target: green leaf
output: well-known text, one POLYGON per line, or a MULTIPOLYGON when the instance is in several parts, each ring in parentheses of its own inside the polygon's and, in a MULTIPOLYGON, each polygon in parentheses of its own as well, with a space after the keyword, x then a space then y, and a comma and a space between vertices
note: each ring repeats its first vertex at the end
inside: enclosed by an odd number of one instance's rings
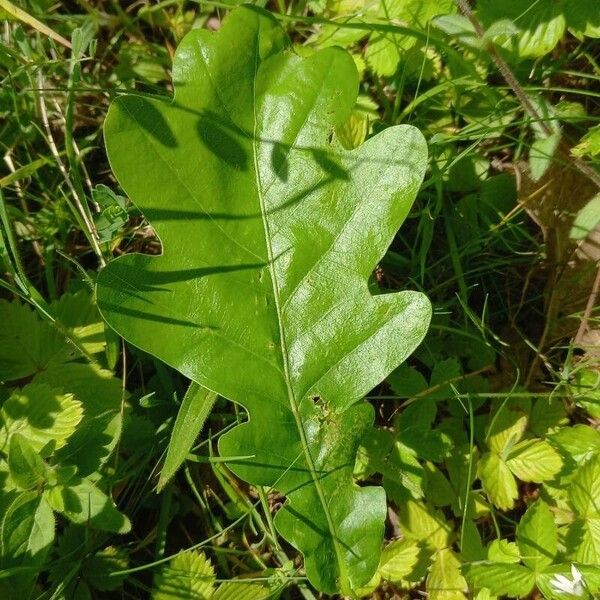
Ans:
POLYGON ((506 464, 515 476, 523 481, 540 483, 547 480, 550 480, 560 472, 563 463, 559 453, 547 442, 543 440, 530 439, 521 442, 512 447, 506 458, 506 464))
POLYGON ((365 140, 367 136, 369 128, 369 120, 362 115, 353 112, 344 126, 336 129, 337 138, 345 149, 351 150, 360 146, 365 140))
POLYGON ((56 366, 35 376, 34 382, 47 384, 65 393, 72 392, 84 407, 85 416, 67 442, 56 454, 57 460, 66 464, 76 465, 82 478, 90 475, 106 462, 116 446, 121 433, 122 421, 122 404, 126 399, 122 382, 109 371, 90 364, 74 363, 56 366))
POLYGON ((18 495, 14 494, 5 494, 0 497, 0 572, 6 570, 17 567, 33 567, 32 573, 15 574, 5 579, 0 579, 0 598, 28 597, 36 574, 36 569, 42 565, 54 541, 55 525, 52 511, 47 502, 36 492, 25 492, 18 495))
POLYGON ((460 525, 460 557, 465 562, 482 560, 486 559, 487 555, 481 539, 481 535, 478 529, 476 522, 467 517, 460 525))
MULTIPOLYGON (((378 16, 384 24, 389 24, 392 20, 427 31, 428 24, 435 16, 453 12, 457 9, 451 0, 390 0, 380 3, 378 16)), ((406 51, 414 47, 416 43, 416 37, 384 31, 376 31, 371 34, 365 54, 365 59, 370 67, 378 76, 389 76, 394 74, 400 60, 406 55, 406 51)))
POLYGON ((564 6, 568 25, 570 30, 578 37, 586 36, 596 38, 600 38, 600 12, 596 3, 590 2, 579 2, 572 0, 567 0, 564 6))
POLYGON ((166 456, 157 488, 159 492, 173 476, 185 460, 211 411, 218 395, 194 383, 191 383, 180 406, 170 438, 166 456))
POLYGON ((405 51, 414 45, 413 40, 397 34, 384 32, 376 32, 370 37, 365 54, 365 60, 372 71, 377 75, 387 77, 393 76, 405 51))
POLYGON ((517 544, 524 564, 537 573, 552 564, 557 553, 558 543, 557 531, 553 516, 547 504, 540 499, 528 508, 518 524, 516 534, 517 544))
POLYGON ((463 564, 463 572, 468 582, 476 588, 488 588, 492 594, 500 596, 507 596, 515 598, 525 598, 531 591, 535 582, 535 573, 523 565, 503 563, 496 563, 489 561, 484 561, 480 562, 463 564))
MULTIPOLYGON (((91 354, 103 352, 106 344, 104 326, 91 293, 87 290, 80 290, 73 294, 64 294, 56 301, 50 305, 51 311, 56 320, 73 334, 87 351, 91 354)), ((72 346, 65 341, 68 348, 72 346)), ((75 357, 80 356, 76 353, 75 357)))
POLYGON ((442 31, 446 34, 455 38, 465 45, 475 48, 480 48, 482 44, 481 40, 475 30, 473 25, 466 16, 459 14, 454 15, 442 15, 432 20, 434 26, 442 31))
POLYGON ((430 430, 433 426, 437 412, 437 406, 435 401, 429 398, 420 398, 411 403, 399 413, 398 417, 395 422, 395 428, 399 433, 416 426, 422 430, 430 430))
POLYGON ((391 499, 400 504, 411 498, 419 499, 424 496, 425 471, 415 452, 397 440, 394 445, 386 463, 383 465, 382 472, 384 475, 384 487, 391 499))
MULTIPOLYGON (((0 321, 3 325, 0 331, 0 381, 12 381, 24 378, 65 363, 80 357, 80 352, 68 341, 60 328, 42 320, 35 311, 26 305, 15 302, 10 303, 0 299, 0 321)), ((104 326, 88 292, 81 291, 75 294, 65 294, 58 301, 51 304, 50 309, 60 326, 68 330, 82 345, 90 353, 102 351, 104 347, 104 326)))
POLYGON ((570 548, 574 548, 574 551, 570 553, 575 560, 585 564, 596 565, 600 565, 600 517, 590 517, 584 520, 576 520, 569 528, 567 539, 567 544, 570 548))
POLYGON ((99 207, 101 212, 94 215, 94 220, 99 237, 99 241, 103 243, 111 241, 116 233, 127 223, 128 215, 126 208, 126 199, 116 194, 109 188, 102 184, 98 184, 92 191, 92 196, 94 201, 99 207))
POLYGON ((600 560, 600 456, 596 454, 593 458, 578 469, 569 486, 569 498, 578 518, 569 527, 566 543, 571 555, 580 562, 590 564, 597 564, 600 560))
POLYGON ((584 518, 589 517, 600 517, 600 455, 595 455, 593 459, 588 462, 578 469, 569 488, 569 496, 572 504, 578 515, 584 518))
POLYGON ((426 147, 422 136, 410 126, 390 127, 350 153, 340 148, 330 136, 332 128, 344 122, 355 103, 358 80, 352 57, 338 48, 328 48, 303 59, 286 49, 290 43, 272 16, 254 7, 235 9, 218 33, 194 29, 182 42, 174 60, 175 102, 123 95, 112 105, 104 129, 111 166, 125 191, 153 225, 163 244, 163 256, 126 255, 112 262, 98 275, 98 305, 109 324, 130 342, 171 365, 193 381, 247 408, 250 419, 219 438, 221 456, 253 456, 228 463, 237 476, 253 484, 275 487, 288 498, 274 520, 279 532, 304 554, 307 576, 321 591, 351 590, 367 582, 377 567, 386 508, 382 489, 355 486, 351 477, 357 446, 373 420, 372 406, 357 402, 405 359, 422 340, 430 319, 430 303, 416 291, 370 296, 366 279, 389 245, 411 205, 425 170, 426 147))
POLYGON ((203 553, 192 550, 180 553, 171 559, 168 566, 164 567, 156 579, 155 586, 152 596, 152 600, 207 600, 213 596, 215 574, 213 566, 203 553))
POLYGON ((72 394, 60 394, 57 390, 42 384, 33 383, 27 385, 20 390, 15 390, 0 410, 0 450, 6 449, 10 436, 16 433, 23 435, 34 450, 38 452, 49 442, 55 442, 57 448, 62 447, 73 433, 82 419, 83 409, 80 402, 74 398, 72 394))
POLYGON ((273 600, 279 596, 277 588, 266 583, 258 582, 245 582, 242 580, 233 580, 220 584, 210 598, 212 600, 273 600))
POLYGON ((580 464, 585 463, 596 454, 600 452, 600 432, 589 426, 581 424, 577 424, 573 426, 563 428, 550 436, 552 443, 558 447, 563 455, 572 459, 575 463, 580 464))
POLYGON ((441 512, 432 508, 423 502, 418 502, 413 500, 409 500, 400 507, 399 515, 399 522, 404 535, 408 538, 422 543, 432 549, 436 550, 448 547, 451 532, 451 528, 441 512))
MULTIPOLYGON (((473 482, 477 476, 478 453, 476 447, 471 448, 466 444, 459 449, 454 450, 446 460, 446 465, 448 472, 450 483, 454 491, 452 502, 452 508, 455 515, 462 517, 466 500, 467 504, 467 513, 471 518, 475 518, 475 514, 477 497, 472 491, 466 499, 466 490, 471 490, 473 482)), ((462 429, 462 420, 460 424, 462 429)))
POLYGON ((65 446, 56 451, 54 457, 57 462, 63 465, 71 465, 77 468, 78 474, 82 477, 86 477, 97 471, 106 463, 116 446, 120 436, 122 427, 122 415, 118 412, 108 411, 84 420, 78 427, 75 432, 68 440, 65 446))
POLYGON ((562 399, 553 399, 539 398, 533 403, 529 421, 529 430, 536 435, 541 437, 563 425, 567 424, 568 420, 562 399))
POLYGON ((560 131, 534 140, 530 148, 529 157, 530 175, 533 181, 538 181, 544 175, 551 164, 561 139, 560 131))
POLYGON ((494 0, 478 0, 478 15, 484 25, 489 28, 495 21, 510 19, 520 32, 501 45, 511 50, 520 58, 539 57, 548 53, 554 48, 565 33, 566 21, 563 11, 563 3, 552 0, 538 0, 532 4, 531 0, 505 0, 501 3, 494 0))
MULTIPOLYGON (((577 213, 570 232, 571 239, 576 240, 581 240, 587 237, 600 223, 600 193, 589 200, 585 206, 577 213)), ((599 375, 592 370, 583 369, 577 373, 592 373, 597 381, 599 375)), ((595 380, 589 377, 590 382, 595 380)), ((600 133, 599 138, 600 141, 600 133)))
POLYGON ((593 158, 600 154, 600 125, 593 127, 585 134, 577 145, 573 147, 571 151, 574 156, 579 157, 589 156, 593 158))
POLYGON ((376 472, 382 473, 386 468, 385 461, 392 448, 394 441, 392 433, 384 429, 373 427, 364 437, 358 451, 354 471, 354 477, 359 480, 364 480, 376 472))
POLYGON ((445 548, 438 551, 435 556, 427 579, 426 588, 429 600, 466 600, 467 584, 460 570, 461 564, 456 555, 449 548, 445 548))
POLYGON ((488 428, 486 440, 490 449, 499 454, 503 453, 522 438, 528 423, 528 415, 517 406, 508 403, 500 406, 500 408, 492 414, 488 428))
POLYGON ((127 575, 115 575, 114 573, 118 571, 126 570, 129 564, 127 552, 122 548, 118 548, 113 546, 109 546, 96 553, 90 558, 86 560, 82 569, 82 575, 91 586, 100 591, 108 591, 120 589, 127 575))
POLYGON ((29 307, 18 302, 10 303, 0 298, 0 322, 3 326, 0 330, 0 381, 11 381, 25 378, 54 364, 68 360, 73 350, 59 333, 47 323, 40 320, 35 312, 29 307))
POLYGON ((455 499, 456 494, 451 484, 443 473, 431 462, 425 463, 425 493, 429 501, 437 507, 450 506, 455 499))
POLYGON ((496 453, 486 453, 480 460, 478 466, 478 475, 482 483, 485 492, 494 505, 503 510, 507 510, 513 507, 514 501, 518 496, 517 484, 513 475, 504 461, 496 453))
POLYGON ((562 132, 560 124, 556 117, 556 112, 553 106, 548 103, 541 97, 533 97, 529 99, 544 122, 532 121, 531 126, 535 139, 531 146, 529 156, 530 176, 534 181, 538 181, 546 172, 552 161, 561 139, 562 132))
POLYGON ((46 384, 65 393, 72 393, 84 405, 86 420, 91 417, 108 411, 119 412, 124 398, 124 393, 122 387, 122 381, 113 376, 112 372, 90 364, 78 363, 70 363, 56 366, 35 376, 34 382, 46 384))
MULTIPOLYGON (((407 365, 403 364, 392 372, 388 377, 387 380, 393 391, 399 398, 411 398, 424 391, 428 388, 428 383, 424 376, 416 369, 407 365)), ((408 407, 414 406, 414 403, 408 407)))
POLYGON ((422 460, 430 460, 438 462, 442 461, 452 446, 452 442, 448 435, 437 430, 426 429, 420 426, 405 428, 398 435, 399 441, 405 446, 409 448, 422 460))
POLYGON ((8 458, 8 463, 10 475, 17 486, 23 490, 29 490, 39 485, 44 481, 46 473, 46 467, 44 462, 22 435, 16 433, 11 436, 10 440, 8 458))
POLYGON ((44 496, 55 511, 60 513, 76 524, 89 525, 96 529, 118 533, 127 533, 131 527, 129 520, 117 510, 112 500, 93 483, 89 479, 76 479, 69 481, 67 485, 57 485, 44 491, 44 496))
POLYGON ((518 546, 515 542, 510 542, 504 539, 498 539, 492 541, 488 548, 488 557, 490 561, 504 563, 510 563, 515 564, 519 563, 521 559, 518 546))
POLYGON ((384 579, 394 583, 401 583, 413 570, 418 563, 421 550, 415 541, 408 539, 403 539, 394 541, 387 545, 382 552, 379 569, 379 572, 384 579))
POLYGON ((583 565, 579 564, 575 565, 582 574, 585 581, 587 587, 590 592, 597 595, 600 591, 600 566, 596 565, 583 565))

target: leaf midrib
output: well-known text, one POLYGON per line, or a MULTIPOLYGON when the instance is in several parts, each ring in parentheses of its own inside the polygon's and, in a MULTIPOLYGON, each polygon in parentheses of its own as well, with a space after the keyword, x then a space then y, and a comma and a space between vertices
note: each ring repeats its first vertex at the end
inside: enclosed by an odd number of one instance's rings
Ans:
POLYGON ((252 142, 254 174, 264 233, 267 252, 267 257, 271 279, 279 333, 279 342, 283 364, 284 376, 289 403, 300 438, 302 448, 309 471, 327 521, 338 565, 339 579, 342 591, 346 591, 346 583, 347 579, 345 563, 337 538, 337 533, 316 469, 311 453, 295 395, 291 382, 288 351, 283 323, 283 315, 279 288, 274 267, 274 256, 260 173, 257 148, 257 102, 256 85, 258 70, 260 62, 259 50, 260 46, 260 26, 255 37, 255 64, 253 80, 253 137, 252 142))

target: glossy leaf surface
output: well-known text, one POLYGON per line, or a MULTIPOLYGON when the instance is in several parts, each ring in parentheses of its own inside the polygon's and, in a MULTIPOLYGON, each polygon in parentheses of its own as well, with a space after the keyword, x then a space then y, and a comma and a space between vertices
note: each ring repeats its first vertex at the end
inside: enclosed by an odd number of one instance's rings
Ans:
POLYGON ((321 591, 349 590, 368 582, 378 564, 386 508, 383 489, 354 485, 352 470, 359 441, 373 420, 372 406, 357 402, 414 351, 427 331, 431 305, 421 293, 409 292, 371 296, 366 281, 407 214, 421 182, 426 164, 426 146, 420 133, 411 126, 390 127, 353 151, 344 151, 332 132, 347 119, 357 97, 358 78, 352 58, 340 48, 328 48, 303 59, 289 50, 289 41, 273 18, 259 9, 245 7, 235 10, 219 32, 193 31, 180 44, 172 68, 176 94, 172 103, 130 95, 119 98, 111 107, 104 130, 111 165, 121 185, 154 227, 164 247, 161 258, 130 254, 112 262, 98 277, 98 304, 108 323, 132 343, 169 364, 200 385, 246 407, 250 419, 220 438, 221 455, 253 458, 229 462, 230 468, 249 483, 274 487, 288 497, 275 519, 279 532, 304 554, 308 578, 321 591))

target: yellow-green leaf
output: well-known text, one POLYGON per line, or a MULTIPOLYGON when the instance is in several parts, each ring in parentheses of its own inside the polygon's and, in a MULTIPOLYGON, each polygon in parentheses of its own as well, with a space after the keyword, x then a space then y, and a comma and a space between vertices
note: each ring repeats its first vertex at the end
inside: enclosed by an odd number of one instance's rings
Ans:
POLYGON ((408 539, 403 539, 394 541, 387 545, 382 552, 380 564, 378 571, 384 579, 392 582, 399 583, 403 581, 412 571, 419 561, 419 555, 421 550, 415 541, 408 539))
POLYGON ((427 579, 426 588, 429 600, 464 600, 467 598, 466 593, 468 591, 467 584, 461 573, 461 562, 453 552, 447 547, 438 551, 435 556, 427 579))
POLYGON ((558 545, 558 536, 554 518, 547 504, 541 500, 538 500, 530 506, 521 518, 517 527, 516 536, 517 542, 523 563, 534 571, 539 572, 552 564, 557 553, 558 545))
POLYGON ((540 483, 551 479, 558 474, 562 467, 563 463, 561 456, 549 443, 544 440, 533 440, 525 440, 512 447, 506 458, 506 464, 508 467, 517 478, 523 481, 540 483))
POLYGON ((600 455, 595 455, 593 459, 589 461, 579 468, 571 483, 569 490, 570 500, 579 516, 584 518, 589 517, 600 517, 600 455))
POLYGON ((5 449, 12 434, 19 433, 24 437, 34 450, 38 452, 50 441, 55 442, 57 448, 64 446, 68 439, 74 432, 83 417, 83 408, 80 402, 71 394, 61 394, 47 385, 34 383, 27 385, 20 390, 15 390, 0 410, 0 450, 5 449))
POLYGON ((507 464, 494 452, 483 455, 478 464, 478 475, 482 483, 483 488, 491 502, 500 509, 505 510, 512 508, 515 500, 518 496, 518 491, 516 481, 507 464))
POLYGON ((167 566, 163 567, 156 581, 151 600, 207 600, 213 596, 215 577, 214 569, 211 563, 202 552, 191 550, 180 553, 171 559, 167 566))
POLYGON ((408 538, 420 542, 433 549, 441 549, 446 547, 449 543, 451 528, 441 512, 432 508, 422 501, 409 500, 400 507, 399 516, 399 520, 403 533, 408 538))

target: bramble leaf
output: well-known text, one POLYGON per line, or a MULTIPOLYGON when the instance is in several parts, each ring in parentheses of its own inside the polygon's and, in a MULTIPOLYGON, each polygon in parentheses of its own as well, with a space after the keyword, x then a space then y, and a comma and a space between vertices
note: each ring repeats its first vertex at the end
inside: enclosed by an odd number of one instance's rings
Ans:
POLYGON ((403 539, 394 541, 384 548, 381 557, 381 562, 379 568, 379 572, 384 579, 393 582, 402 582, 406 576, 410 574, 419 561, 419 555, 421 550, 415 541, 407 539, 403 539))
POLYGON ((212 597, 214 589, 213 585, 215 581, 215 572, 211 563, 202 552, 192 550, 179 553, 169 561, 168 565, 162 569, 157 579, 155 589, 152 595, 152 600, 207 600, 212 597))
POLYGON ((64 446, 68 438, 73 434, 83 415, 83 410, 80 402, 74 398, 72 394, 61 394, 55 389, 43 384, 32 383, 14 392, 2 406, 0 410, 0 450, 6 450, 11 435, 18 432, 25 437, 33 449, 38 452, 49 442, 54 442, 57 448, 64 446))
POLYGON ((598 564, 600 560, 600 456, 597 454, 577 470, 569 488, 569 498, 576 513, 576 520, 570 525, 567 538, 567 545, 572 551, 573 557, 580 562, 590 564, 598 564))
POLYGON ((515 598, 525 598, 531 591, 535 582, 535 573, 523 565, 507 563, 497 563, 489 561, 474 562, 463 565, 463 571, 468 582, 476 588, 488 588, 492 594, 500 596, 507 596, 515 598))
POLYGON ((36 570, 44 561, 54 540, 55 524, 51 508, 42 496, 35 492, 24 492, 19 494, 10 493, 0 495, 0 572, 8 572, 11 568, 32 567, 32 571, 19 573, 18 571, 7 578, 0 579, 0 598, 29 597, 36 570))
POLYGON ((567 543, 570 547, 575 546, 575 550, 572 554, 574 559, 585 564, 596 565, 600 564, 600 517, 590 517, 584 520, 576 520, 569 528, 567 539, 567 543))
POLYGON ((399 515, 399 521, 403 532, 407 539, 415 540, 434 550, 438 550, 446 547, 449 543, 451 532, 451 528, 449 523, 445 519, 442 512, 434 509, 425 503, 409 500, 401 508, 399 515))
POLYGON ((428 598, 432 600, 466 600, 467 584, 460 570, 460 562, 456 555, 449 548, 444 548, 437 552, 432 563, 427 581, 426 589, 428 594, 428 598))
POLYGON ((272 600, 278 598, 281 585, 277 586, 271 580, 263 581, 246 582, 235 579, 221 583, 210 598, 212 600, 272 600))
POLYGON ((39 485, 44 481, 46 473, 45 463, 22 435, 16 433, 10 437, 8 460, 8 464, 10 475, 17 486, 23 490, 29 490, 39 485))
POLYGON ((498 20, 508 19, 518 28, 518 32, 502 45, 511 50, 520 58, 543 56, 552 50, 564 34, 567 25, 562 3, 554 0, 539 0, 533 3, 528 0, 507 0, 503 2, 496 2, 492 0, 478 0, 478 14, 484 25, 488 27, 498 20))
POLYGON ((503 405, 494 413, 491 418, 487 434, 487 441, 488 445, 492 451, 500 454, 503 453, 514 444, 520 441, 528 424, 528 418, 526 413, 521 410, 519 406, 503 405))
POLYGON ((173 65, 175 97, 172 103, 128 94, 112 104, 104 129, 111 166, 125 191, 154 227, 163 244, 162 257, 127 255, 112 262, 99 274, 97 294, 100 310, 111 326, 132 343, 164 361, 200 385, 246 407, 250 420, 219 438, 221 456, 253 458, 230 460, 229 468, 249 483, 275 487, 288 498, 274 520, 279 532, 304 554, 307 576, 322 592, 349 591, 368 582, 378 565, 386 509, 383 489, 355 486, 351 473, 359 441, 374 419, 371 405, 357 402, 414 351, 427 331, 431 305, 421 293, 409 292, 371 296, 366 281, 408 213, 425 171, 426 148, 421 134, 409 125, 388 128, 353 151, 346 151, 336 142, 333 129, 347 120, 357 97, 358 78, 352 57, 340 48, 328 48, 303 59, 289 50, 289 41, 273 17, 258 8, 242 7, 234 10, 220 31, 192 30, 179 46, 173 65))
MULTIPOLYGON (((454 3, 449 0, 390 0, 392 1, 379 3, 379 10, 377 15, 383 23, 399 22, 411 27, 427 30, 428 23, 437 15, 450 13, 456 10, 454 3)), ((388 31, 374 31, 370 36, 365 55, 367 63, 377 75, 389 76, 394 74, 400 60, 406 56, 407 51, 415 46, 417 42, 416 38, 388 31)))
POLYGON ((579 468, 573 480, 569 489, 570 500, 579 516, 584 518, 589 517, 600 517, 600 455, 595 455, 593 459, 589 461, 579 468))
POLYGON ((563 428, 552 434, 550 438, 553 444, 557 446, 561 450, 561 454, 568 457, 570 462, 578 464, 582 464, 586 462, 596 454, 600 452, 600 432, 589 426, 581 424, 577 424, 567 428, 563 428))
POLYGON ((494 562, 499 562, 503 563, 516 564, 520 562, 520 556, 519 549, 516 543, 503 539, 497 539, 492 541, 487 550, 487 554, 489 559, 494 562))
POLYGON ((558 452, 545 440, 533 439, 529 439, 521 442, 513 446, 507 457, 506 462, 508 467, 516 477, 523 481, 530 481, 539 483, 551 479, 558 474, 562 466, 562 460, 558 452))
POLYGON ((47 323, 40 320, 37 315, 29 306, 16 302, 9 302, 5 300, 0 300, 0 321, 3 325, 0 334, 0 381, 10 381, 20 379, 31 375, 51 365, 68 360, 68 353, 73 350, 59 334, 47 323))
POLYGON ((44 496, 54 511, 62 514, 74 523, 79 524, 89 525, 97 529, 119 533, 126 533, 132 528, 128 518, 118 511, 111 498, 104 493, 90 479, 72 478, 64 485, 57 485, 44 491, 44 496))
POLYGON ((90 354, 102 351, 105 345, 104 328, 90 294, 82 290, 74 294, 66 294, 49 306, 57 322, 56 326, 43 321, 35 311, 28 306, 17 302, 0 301, 0 321, 3 325, 0 331, 0 381, 14 381, 58 366, 80 357, 80 353, 66 338, 61 328, 67 330, 90 354))
POLYGON ((113 546, 109 546, 95 554, 85 562, 82 571, 83 576, 93 588, 103 591, 108 591, 120 589, 127 575, 116 575, 116 572, 126 570, 128 566, 128 555, 125 549, 113 546))
POLYGON ((479 462, 478 469, 478 475, 482 482, 484 490, 494 504, 500 509, 505 510, 512 508, 514 501, 518 496, 518 491, 515 479, 505 462, 496 454, 496 453, 492 452, 484 455, 479 462))
POLYGON ((524 564, 534 571, 538 572, 551 565, 557 553, 558 543, 557 531, 552 513, 545 502, 538 500, 528 508, 518 524, 516 533, 517 543, 524 564))

